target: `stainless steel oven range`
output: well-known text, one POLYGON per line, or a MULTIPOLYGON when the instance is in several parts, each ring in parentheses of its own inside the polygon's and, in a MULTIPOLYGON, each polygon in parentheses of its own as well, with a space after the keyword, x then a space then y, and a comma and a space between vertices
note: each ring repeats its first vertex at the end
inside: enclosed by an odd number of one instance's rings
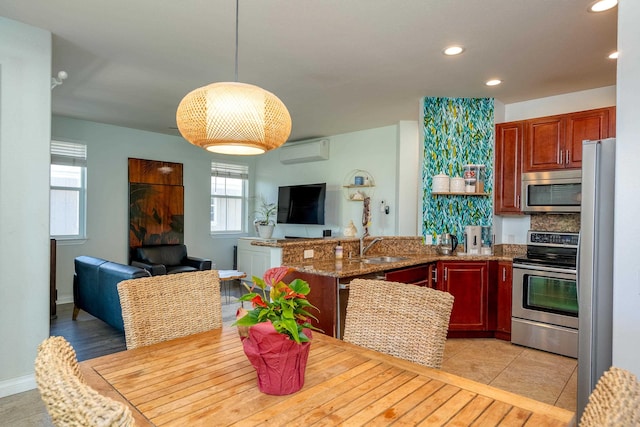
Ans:
POLYGON ((568 233, 529 231, 527 235, 527 256, 522 258, 514 258, 513 262, 512 343, 577 358, 578 352, 578 303, 576 273, 576 260, 578 245, 578 233, 568 233))

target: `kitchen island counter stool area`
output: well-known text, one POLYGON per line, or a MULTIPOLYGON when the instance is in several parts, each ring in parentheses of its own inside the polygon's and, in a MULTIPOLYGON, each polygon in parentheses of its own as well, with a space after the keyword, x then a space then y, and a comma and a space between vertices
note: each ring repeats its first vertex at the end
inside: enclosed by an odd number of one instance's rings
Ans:
POLYGON ((450 374, 346 343, 322 334, 314 334, 304 386, 300 392, 284 396, 269 396, 258 391, 255 371, 244 354, 236 328, 223 328, 93 359, 81 363, 81 369, 88 383, 101 393, 129 404, 139 425, 254 425, 267 423, 271 425, 309 425, 315 422, 334 425, 386 425, 396 421, 413 425, 420 423, 439 425, 445 423, 492 425, 506 423, 510 425, 563 426, 574 422, 572 412, 450 374))

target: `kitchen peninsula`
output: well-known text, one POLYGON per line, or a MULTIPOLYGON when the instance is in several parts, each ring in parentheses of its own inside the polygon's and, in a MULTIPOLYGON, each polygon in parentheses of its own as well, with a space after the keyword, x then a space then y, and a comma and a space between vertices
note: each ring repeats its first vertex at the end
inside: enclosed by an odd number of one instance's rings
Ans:
MULTIPOLYGON (((514 256, 522 253, 524 247, 517 245, 497 245, 494 255, 438 255, 434 246, 424 244, 421 236, 371 236, 364 239, 365 247, 377 239, 364 256, 360 257, 360 239, 343 237, 308 239, 247 239, 239 244, 238 259, 238 268, 244 271, 241 261, 253 258, 248 254, 264 253, 267 258, 294 269, 285 280, 299 278, 309 282, 311 289, 308 300, 320 310, 314 314, 318 319, 318 326, 328 335, 341 338, 348 295, 348 285, 354 278, 369 278, 408 283, 444 290, 454 295, 455 300, 450 322, 449 337, 494 337, 510 339, 511 303, 511 261, 514 256), (342 246, 344 255, 342 259, 335 258, 335 248, 338 244, 342 246)), ((259 270, 247 275, 263 275, 259 270)))

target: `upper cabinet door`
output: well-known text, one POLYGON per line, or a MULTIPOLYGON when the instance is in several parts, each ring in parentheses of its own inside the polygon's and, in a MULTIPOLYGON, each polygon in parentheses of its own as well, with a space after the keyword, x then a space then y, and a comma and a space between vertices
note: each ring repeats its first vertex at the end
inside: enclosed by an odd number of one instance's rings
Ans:
POLYGON ((520 205, 522 161, 522 156, 524 133, 524 121, 497 124, 495 134, 495 166, 494 171, 495 181, 494 185, 495 203, 495 214, 521 214, 520 205))
POLYGON ((566 138, 565 145, 565 167, 570 168, 580 168, 582 157, 582 142, 585 140, 599 140, 610 136, 610 115, 615 114, 614 107, 611 109, 607 108, 568 114, 567 117, 566 138))
POLYGON ((543 171, 564 168, 564 148, 565 122, 562 116, 551 116, 542 118, 532 119, 527 121, 527 135, 524 145, 524 172, 543 171))

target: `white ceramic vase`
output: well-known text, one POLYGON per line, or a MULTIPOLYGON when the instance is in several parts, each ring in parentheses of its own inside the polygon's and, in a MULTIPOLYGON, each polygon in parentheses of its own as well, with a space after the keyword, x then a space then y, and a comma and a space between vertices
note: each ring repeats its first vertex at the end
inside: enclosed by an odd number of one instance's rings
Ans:
POLYGON ((258 233, 258 235, 262 238, 266 239, 270 239, 272 236, 275 225, 271 224, 267 225, 257 225, 258 233))

